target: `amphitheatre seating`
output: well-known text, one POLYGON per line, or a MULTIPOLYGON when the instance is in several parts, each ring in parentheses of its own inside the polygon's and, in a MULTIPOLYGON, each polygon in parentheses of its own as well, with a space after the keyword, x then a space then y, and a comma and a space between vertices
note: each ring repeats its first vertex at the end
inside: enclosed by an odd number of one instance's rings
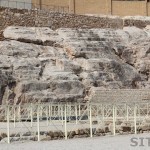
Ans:
POLYGON ((92 89, 91 87, 90 94, 90 98, 89 98, 91 102, 113 102, 111 103, 118 102, 126 102, 130 103, 135 102, 145 102, 150 101, 150 89, 120 89, 102 90, 101 88, 97 87, 93 87, 92 89))

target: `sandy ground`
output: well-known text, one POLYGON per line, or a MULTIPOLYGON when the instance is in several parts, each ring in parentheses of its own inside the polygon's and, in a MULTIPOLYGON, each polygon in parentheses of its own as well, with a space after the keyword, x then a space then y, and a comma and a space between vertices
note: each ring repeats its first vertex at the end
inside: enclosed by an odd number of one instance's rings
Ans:
POLYGON ((140 138, 150 138, 150 134, 144 133, 146 134, 132 135, 118 135, 114 137, 115 136, 108 136, 92 138, 75 139, 67 140, 60 140, 44 142, 29 142, 15 143, 9 144, 9 145, 4 143, 0 144, 0 150, 149 150, 150 148, 150 146, 148 146, 148 141, 145 139, 144 139, 143 146, 140 146, 141 143, 139 139, 140 138), (135 144, 131 142, 131 138, 132 138, 135 137, 137 138, 138 145, 133 147, 131 144, 135 144))

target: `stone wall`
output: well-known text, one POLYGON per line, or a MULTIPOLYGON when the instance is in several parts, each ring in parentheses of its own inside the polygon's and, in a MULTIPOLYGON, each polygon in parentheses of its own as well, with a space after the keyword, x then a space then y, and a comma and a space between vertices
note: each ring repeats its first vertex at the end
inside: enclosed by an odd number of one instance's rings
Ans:
POLYGON ((90 92, 90 101, 95 102, 110 102, 110 99, 112 103, 117 103, 121 102, 126 103, 135 103, 143 101, 144 102, 148 102, 150 99, 150 90, 148 89, 118 89, 104 90, 100 89, 102 88, 97 87, 93 87, 92 89, 91 87, 89 94, 90 92))
POLYGON ((147 16, 147 5, 146 1, 112 1, 112 15, 127 16, 134 16, 136 15, 147 16))
POLYGON ((136 18, 127 17, 129 18, 123 18, 107 16, 92 16, 78 15, 62 13, 36 10, 23 10, 3 8, 0 8, 0 39, 2 39, 2 33, 4 29, 8 26, 12 25, 19 26, 36 26, 49 27, 55 30, 55 29, 62 28, 114 28, 116 29, 123 28, 123 26, 133 26, 133 25, 138 27, 141 28, 145 27, 150 24, 150 17, 136 18))
POLYGON ((45 5, 49 5, 62 6, 68 6, 69 2, 69 0, 40 0, 42 1, 38 0, 32 0, 32 3, 36 4, 40 4, 40 2, 43 7, 45 6, 43 5, 47 6, 45 5))
POLYGON ((32 0, 0 0, 0 6, 3 7, 1 6, 5 7, 18 8, 22 8, 25 9, 23 8, 27 9, 31 9, 32 6, 31 1, 32 0))
POLYGON ((127 1, 109 0, 54 0, 56 1, 50 0, 41 0, 41 1, 32 0, 33 4, 38 4, 38 6, 40 1, 41 3, 42 4, 40 4, 42 8, 47 8, 46 4, 47 5, 51 6, 49 5, 62 6, 69 7, 69 11, 70 13, 81 14, 95 14, 114 15, 125 16, 129 15, 132 16, 136 15, 149 16, 150 8, 150 3, 146 1, 127 1))
POLYGON ((75 8, 74 13, 79 14, 103 14, 107 15, 109 14, 110 16, 111 12, 111 0, 85 0, 87 1, 83 0, 82 1, 80 0, 74 0, 74 6, 75 8))
POLYGON ((0 8, 0 28, 1 32, 0 34, 2 39, 2 32, 6 27, 11 25, 20 26, 40 26, 44 27, 45 26, 49 27, 53 29, 64 28, 122 28, 122 23, 123 23, 121 19, 117 17, 116 18, 100 17, 87 16, 70 14, 54 12, 39 11, 31 10, 24 10, 10 9, 0 8))
POLYGON ((128 16, 126 15, 133 16, 138 15, 145 16, 149 16, 150 8, 150 3, 146 1, 128 1, 108 0, 63 0, 0 0, 0 6, 11 7, 16 8, 20 8, 24 9, 24 8, 28 9, 35 8, 55 10, 62 11, 63 9, 63 11, 75 14, 96 14, 111 15, 128 16))

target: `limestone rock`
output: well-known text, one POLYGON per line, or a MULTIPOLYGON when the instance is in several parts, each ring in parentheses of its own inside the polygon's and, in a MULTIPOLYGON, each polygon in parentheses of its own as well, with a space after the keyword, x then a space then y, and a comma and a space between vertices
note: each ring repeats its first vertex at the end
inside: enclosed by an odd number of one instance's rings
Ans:
POLYGON ((58 37, 57 33, 49 28, 44 27, 46 28, 31 27, 25 28, 27 27, 13 26, 15 27, 11 26, 13 27, 7 27, 5 31, 4 32, 4 37, 10 39, 12 39, 24 42, 39 44, 47 45, 52 46, 61 47, 61 46, 60 42, 61 44, 62 39, 58 37))
POLYGON ((62 81, 60 80, 58 81, 52 81, 48 84, 50 84, 50 87, 51 91, 55 92, 59 94, 76 94, 83 95, 84 90, 84 86, 80 83, 82 82, 77 81, 73 81, 75 80, 71 81, 67 80, 67 81, 62 80, 62 81))
MULTIPOLYGON (((101 29, 97 28, 89 29, 81 29, 61 28, 54 32, 51 28, 11 26, 13 27, 7 27, 4 31, 4 36, 6 40, 0 42, 0 70, 2 75, 0 89, 0 102, 4 104, 12 102, 14 103, 39 102, 75 102, 79 101, 81 102, 90 100, 92 93, 108 89, 116 89, 116 91, 120 89, 150 89, 150 44, 150 32, 149 28, 140 29, 136 27, 125 27, 122 29, 101 29)), ((106 101, 110 100, 106 95, 106 101)))
POLYGON ((56 71, 55 72, 51 71, 45 69, 43 75, 43 80, 77 80, 80 78, 78 76, 71 72, 56 71))
POLYGON ((0 41, 0 55, 3 55, 17 57, 25 57, 23 58, 32 57, 37 57, 39 55, 40 51, 40 47, 37 45, 25 43, 18 42, 18 41, 13 40, 11 41, 0 41))
POLYGON ((33 57, 34 58, 21 58, 14 60, 13 65, 13 70, 14 68, 13 75, 14 77, 19 80, 29 79, 33 80, 31 79, 38 79, 40 74, 41 68, 41 64, 39 60, 33 57))
POLYGON ((70 71, 76 73, 81 72, 81 66, 79 65, 75 62, 73 62, 69 60, 65 59, 57 59, 56 61, 56 65, 60 70, 65 71, 70 71))

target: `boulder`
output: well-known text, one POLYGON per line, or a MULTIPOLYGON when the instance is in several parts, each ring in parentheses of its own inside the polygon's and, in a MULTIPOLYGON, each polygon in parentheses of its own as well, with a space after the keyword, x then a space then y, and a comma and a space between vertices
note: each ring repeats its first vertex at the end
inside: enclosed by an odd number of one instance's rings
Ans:
POLYGON ((16 80, 24 80, 31 79, 29 80, 37 79, 39 78, 41 70, 41 63, 38 59, 34 58, 17 58, 19 59, 15 59, 13 62, 13 70, 14 68, 13 75, 15 79, 16 77, 16 80))
POLYGON ((33 43, 37 44, 53 46, 59 47, 63 46, 61 44, 62 39, 59 37, 57 33, 49 28, 45 27, 44 28, 36 27, 27 27, 29 28, 18 26, 19 27, 15 26, 9 26, 11 27, 7 27, 4 32, 4 37, 9 39, 16 40, 28 43, 33 43))
POLYGON ((74 94, 83 95, 84 93, 84 87, 82 83, 78 81, 74 80, 70 81, 72 80, 60 80, 56 81, 52 81, 49 83, 50 87, 50 91, 53 92, 57 93, 58 94, 65 94, 63 95, 68 94, 74 94))

